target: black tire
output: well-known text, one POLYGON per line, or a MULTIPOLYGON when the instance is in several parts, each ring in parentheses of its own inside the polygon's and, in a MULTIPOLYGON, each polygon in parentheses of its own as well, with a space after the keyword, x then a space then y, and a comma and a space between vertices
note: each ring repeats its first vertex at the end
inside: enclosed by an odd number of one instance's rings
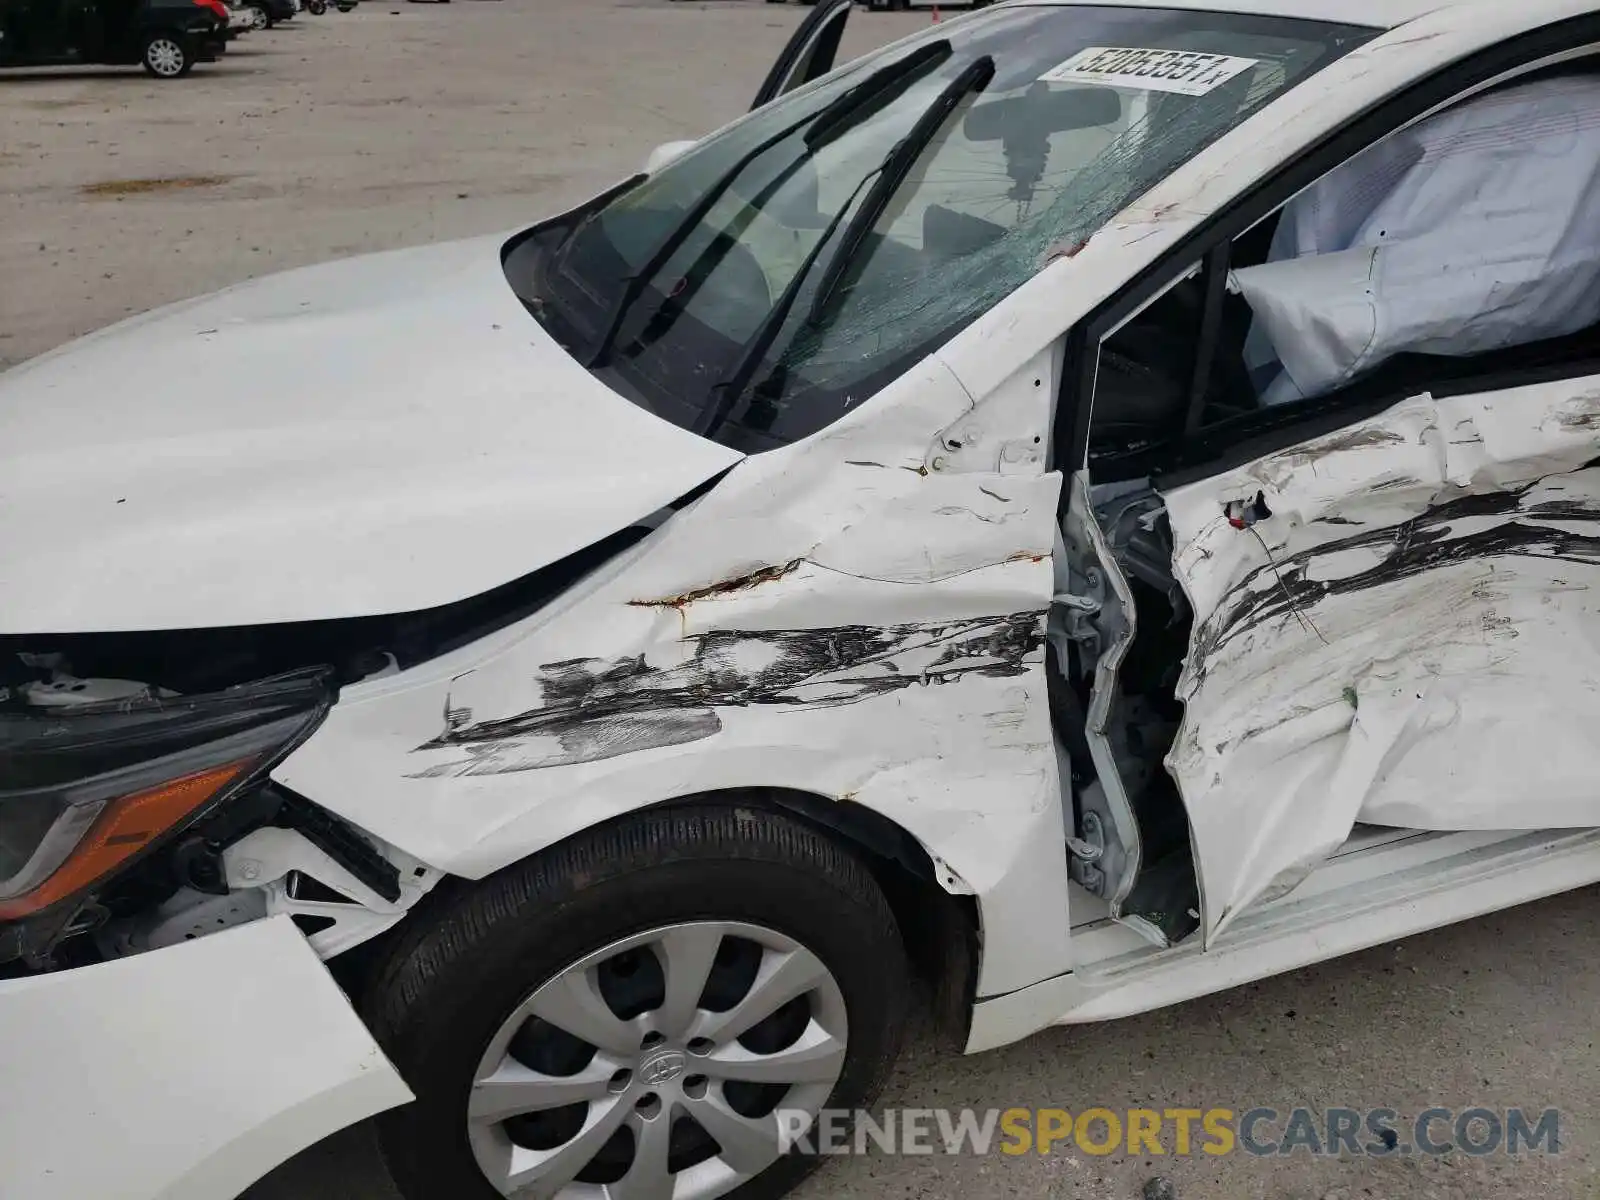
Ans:
POLYGON ((191 48, 181 37, 164 33, 153 33, 145 38, 141 48, 141 64, 149 75, 162 80, 181 78, 192 70, 196 60, 191 48))
MULTIPOLYGON (((404 933, 375 967, 363 1007, 370 1026, 418 1099, 379 1118, 379 1142, 393 1176, 406 1200, 498 1200, 499 1194, 481 1174, 466 1137, 466 1102, 475 1068, 495 1031, 534 990, 578 961, 620 939, 675 923, 702 920, 737 921, 766 927, 809 948, 831 972, 845 1001, 849 1028, 844 1066, 826 1105, 851 1111, 872 1104, 899 1054, 909 974, 899 931, 880 889, 861 862, 823 834, 782 814, 719 806, 650 811, 586 834, 466 889, 404 933)), ((728 1193, 738 1200, 768 1200, 783 1195, 822 1161, 816 1156, 791 1153, 728 1193)))

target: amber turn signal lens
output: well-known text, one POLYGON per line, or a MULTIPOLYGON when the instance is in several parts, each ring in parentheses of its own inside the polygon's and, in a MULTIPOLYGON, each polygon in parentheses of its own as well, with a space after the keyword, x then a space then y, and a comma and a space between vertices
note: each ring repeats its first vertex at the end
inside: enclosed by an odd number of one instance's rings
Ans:
POLYGON ((0 921, 17 919, 36 913, 98 881, 200 807, 252 765, 253 759, 220 766, 112 800, 65 862, 32 891, 0 903, 0 921))

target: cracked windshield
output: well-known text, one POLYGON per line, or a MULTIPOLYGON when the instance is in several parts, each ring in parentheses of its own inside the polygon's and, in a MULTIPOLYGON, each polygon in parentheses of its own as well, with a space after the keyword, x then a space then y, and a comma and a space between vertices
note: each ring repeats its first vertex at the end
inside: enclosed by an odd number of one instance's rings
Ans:
POLYGON ((564 229, 542 230, 507 261, 513 284, 567 348, 626 396, 685 428, 752 452, 784 444, 827 426, 1037 272, 1053 253, 1079 243, 1140 194, 1273 97, 1366 38, 1368 31, 1304 20, 1149 8, 1041 7, 992 11, 891 47, 768 105, 564 229))

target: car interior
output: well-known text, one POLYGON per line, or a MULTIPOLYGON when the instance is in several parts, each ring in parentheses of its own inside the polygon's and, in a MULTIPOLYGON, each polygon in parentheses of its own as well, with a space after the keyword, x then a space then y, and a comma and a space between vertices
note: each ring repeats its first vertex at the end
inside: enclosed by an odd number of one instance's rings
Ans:
POLYGON ((1317 412, 1429 391, 1438 396, 1572 374, 1575 363, 1600 363, 1600 249, 1587 234, 1600 214, 1600 74, 1567 68, 1510 82, 1436 114, 1346 163, 1206 259, 1102 343, 1089 450, 1097 484, 1205 460, 1220 442, 1317 412), (1343 373, 1312 388, 1296 387, 1282 365, 1307 356, 1285 339, 1327 340, 1344 341, 1343 373), (1356 250, 1367 264, 1397 250, 1408 257, 1406 275, 1371 272, 1347 286, 1312 273, 1331 256, 1356 250), (1271 335, 1262 314, 1288 295, 1288 306, 1271 335), (1282 269, 1291 259, 1312 269, 1297 279, 1282 269), (1403 309, 1405 320, 1387 319, 1386 309, 1403 309), (1447 274, 1450 287, 1428 286, 1447 274), (1368 327, 1341 330, 1355 319, 1368 327), (1208 312, 1209 293, 1221 301, 1208 312))
MULTIPOLYGON (((1137 628, 1115 670, 1099 670, 1113 630, 1052 613, 1051 708, 1072 775, 1077 829, 1091 854, 1073 848, 1073 881, 1104 898, 1116 891, 1114 864, 1129 849, 1108 836, 1116 808, 1106 793, 1119 788, 1137 833, 1137 857, 1120 914, 1159 944, 1177 943, 1197 929, 1199 901, 1183 799, 1161 764, 1185 715, 1175 693, 1194 617, 1171 571, 1173 545, 1157 487, 1214 472, 1224 454, 1236 463, 1254 455, 1252 439, 1275 438, 1263 451, 1327 431, 1310 425, 1325 416, 1331 429, 1425 391, 1437 397, 1495 390, 1600 371, 1600 186, 1600 70, 1565 67, 1512 80, 1433 114, 1340 165, 1241 234, 1211 249, 1101 342, 1088 434, 1089 506, 1126 583, 1137 628), (1404 272, 1359 272, 1342 286, 1317 275, 1318 258, 1396 248, 1412 257, 1404 272), (1117 778, 1109 780, 1084 731, 1097 703, 1103 705, 1105 746, 1117 778), (1314 387, 1285 387, 1286 364, 1309 362, 1332 367, 1314 387), (1276 303, 1287 320, 1263 320, 1276 303)), ((1086 580, 1063 575, 1056 591, 1082 594, 1086 580)))

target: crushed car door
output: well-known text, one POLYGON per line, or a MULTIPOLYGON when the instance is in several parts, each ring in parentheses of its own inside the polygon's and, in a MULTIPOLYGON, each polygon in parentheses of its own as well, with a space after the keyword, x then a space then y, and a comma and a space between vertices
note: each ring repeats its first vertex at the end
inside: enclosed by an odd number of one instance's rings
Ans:
POLYGON ((1170 942, 1197 928, 1209 944, 1251 906, 1287 895, 1365 824, 1408 830, 1497 831, 1600 826, 1590 715, 1598 712, 1590 578, 1600 557, 1600 345, 1600 251, 1592 233, 1600 207, 1600 92, 1591 70, 1507 81, 1416 117, 1198 254, 1152 295, 1107 314, 1080 387, 1093 396, 1086 458, 1064 529, 1074 575, 1057 596, 1056 628, 1087 735, 1071 866, 1076 880, 1110 901, 1112 915, 1170 942))
POLYGON ((1176 575, 1193 605, 1192 641, 1177 692, 1187 711, 1167 761, 1194 823, 1208 934, 1220 934, 1245 906, 1288 892, 1349 836, 1355 823, 1428 830, 1507 830, 1600 826, 1591 718, 1600 709, 1593 590, 1600 553, 1600 399, 1595 334, 1600 327, 1600 257, 1592 230, 1600 207, 1600 82, 1583 72, 1513 81, 1426 117, 1336 168, 1285 206, 1264 261, 1231 271, 1228 284, 1252 314, 1235 400, 1255 392, 1255 421, 1321 410, 1334 419, 1296 445, 1231 452, 1250 461, 1165 493, 1176 575))
POLYGON ((1208 939, 1221 933, 1246 906, 1286 894, 1349 837, 1356 823, 1431 830, 1536 829, 1600 825, 1593 718, 1600 709, 1600 591, 1600 377, 1592 374, 1500 390, 1417 396, 1368 419, 1164 493, 1177 576, 1194 609, 1192 640, 1177 691, 1186 711, 1166 764, 1182 791, 1193 828, 1208 939))
POLYGON ((802 22, 781 53, 758 91, 751 106, 753 110, 826 74, 835 64, 842 34, 855 0, 820 0, 802 22))

